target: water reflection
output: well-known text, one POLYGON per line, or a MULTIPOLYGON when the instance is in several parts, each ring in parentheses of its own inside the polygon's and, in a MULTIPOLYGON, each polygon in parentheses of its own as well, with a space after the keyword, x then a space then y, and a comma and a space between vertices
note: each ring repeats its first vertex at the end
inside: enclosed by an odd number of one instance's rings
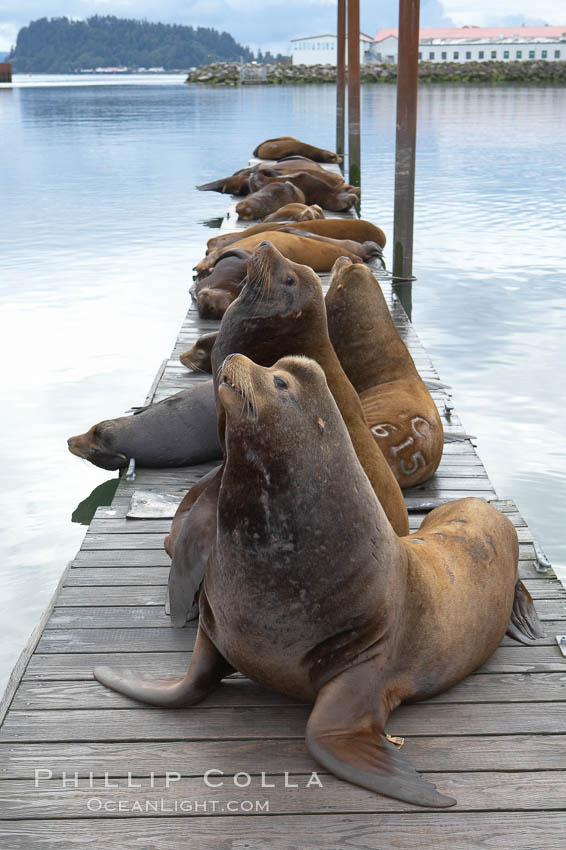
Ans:
MULTIPOLYGON (((4 438, 0 448, 4 485, 0 497, 4 547, 0 563, 1 615, 5 640, 0 645, 0 680, 7 675, 68 560, 79 546, 85 529, 67 519, 79 501, 109 475, 67 453, 66 438, 142 403, 160 362, 168 356, 188 302, 193 266, 202 254, 209 224, 225 214, 226 196, 197 192, 194 185, 231 173, 246 162, 256 141, 284 133, 308 138, 327 148, 334 146, 334 92, 332 86, 207 89, 159 79, 143 85, 119 78, 118 85, 80 85, 74 77, 71 85, 16 86, 0 95, 0 130, 3 140, 0 298, 3 325, 0 346, 4 371, 0 394, 4 438)), ((501 497, 514 497, 556 567, 566 564, 566 545, 561 534, 566 498, 563 387, 565 361, 564 222, 566 214, 566 116, 566 89, 550 87, 421 87, 420 98, 415 241, 414 322, 444 380, 454 387, 456 405, 468 432, 478 435, 479 451, 501 497)), ((373 85, 362 88, 363 214, 392 234, 395 87, 373 85)))
POLYGON ((120 478, 116 477, 99 485, 84 499, 79 503, 72 513, 71 517, 71 521, 78 524, 88 526, 92 520, 98 507, 110 505, 115 494, 120 480, 120 478))

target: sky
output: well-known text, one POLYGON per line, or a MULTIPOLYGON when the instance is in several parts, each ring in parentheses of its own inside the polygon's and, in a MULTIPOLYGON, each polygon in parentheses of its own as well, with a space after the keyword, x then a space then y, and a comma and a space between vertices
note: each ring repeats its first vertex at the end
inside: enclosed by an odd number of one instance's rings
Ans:
MULTIPOLYGON (((336 0, 159 0, 23 0, 0 0, 0 52, 8 52, 15 41, 20 28, 37 18, 63 16, 82 19, 97 14, 183 24, 206 26, 230 33, 240 44, 287 54, 291 38, 335 32, 336 0)), ((559 24, 566 23, 566 6, 557 0, 538 0, 535 17, 531 0, 421 0, 421 26, 478 25, 559 24)), ((361 30, 374 36, 379 28, 397 26, 397 2, 393 0, 360 0, 361 30)))

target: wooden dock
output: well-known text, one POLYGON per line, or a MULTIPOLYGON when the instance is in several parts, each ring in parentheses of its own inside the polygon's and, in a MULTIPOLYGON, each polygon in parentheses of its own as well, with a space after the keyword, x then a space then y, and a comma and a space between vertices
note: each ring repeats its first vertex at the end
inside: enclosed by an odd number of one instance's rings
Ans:
MULTIPOLYGON (((451 690, 424 703, 401 707, 391 716, 388 733, 405 737, 404 752, 420 772, 431 776, 441 792, 457 797, 458 806, 446 811, 425 810, 357 788, 319 770, 303 746, 308 707, 264 690, 240 676, 229 679, 199 707, 166 711, 140 705, 97 684, 91 673, 96 664, 118 666, 155 676, 184 675, 195 636, 195 623, 182 630, 172 629, 163 609, 169 562, 162 543, 171 519, 126 519, 131 496, 137 489, 182 495, 213 463, 185 469, 138 470, 135 482, 121 480, 111 507, 98 508, 80 549, 64 575, 51 606, 16 667, 0 711, 0 849, 5 850, 180 850, 437 850, 563 850, 566 846, 566 664, 554 636, 566 632, 566 592, 550 570, 539 572, 531 533, 513 503, 498 498, 471 440, 447 443, 439 470, 431 481, 406 492, 412 531, 424 518, 423 504, 474 495, 490 499, 513 520, 520 538, 520 573, 535 600, 548 636, 527 648, 507 638, 483 667, 451 690), (307 782, 316 770, 323 787, 307 782), (214 771, 209 788, 203 777, 207 770, 214 771)), ((217 323, 201 320, 192 308, 185 317, 175 346, 151 390, 150 400, 157 401, 207 377, 188 373, 177 356, 217 323)), ((397 326, 425 380, 439 377, 388 283, 382 283, 397 326)), ((447 433, 465 433, 456 414, 446 408, 446 394, 433 392, 447 433)), ((222 224, 228 229, 234 226, 234 215, 222 224)))

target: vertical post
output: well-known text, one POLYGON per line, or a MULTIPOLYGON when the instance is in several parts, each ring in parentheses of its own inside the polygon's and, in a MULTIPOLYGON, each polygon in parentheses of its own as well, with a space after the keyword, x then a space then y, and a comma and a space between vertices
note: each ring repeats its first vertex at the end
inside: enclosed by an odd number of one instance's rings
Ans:
POLYGON ((348 22, 348 144, 349 166, 349 183, 354 186, 361 186, 360 126, 360 43, 359 0, 348 0, 348 8, 347 12, 348 22))
MULTIPOLYGON (((418 76, 419 18, 419 0, 399 0, 398 67, 397 96, 396 143, 393 254, 393 274, 401 278, 412 277, 414 204, 416 131, 418 76)), ((396 285, 396 291, 405 310, 410 319, 412 312, 412 284, 409 282, 396 285)))
POLYGON ((346 80, 345 67, 346 33, 346 0, 338 0, 337 5, 337 65, 336 88, 336 152, 343 157, 344 154, 345 142, 345 84, 346 80))

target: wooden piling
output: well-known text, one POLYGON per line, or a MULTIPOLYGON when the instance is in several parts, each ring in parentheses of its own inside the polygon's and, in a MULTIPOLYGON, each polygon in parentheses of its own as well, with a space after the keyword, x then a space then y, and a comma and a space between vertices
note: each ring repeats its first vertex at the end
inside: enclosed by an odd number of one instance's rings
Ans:
POLYGON ((12 67, 11 63, 5 62, 0 62, 0 83, 12 83, 12 67))
POLYGON ((347 16, 348 20, 348 145, 349 179, 350 184, 354 186, 361 186, 360 116, 360 34, 359 11, 359 0, 348 0, 347 16))
MULTIPOLYGON (((396 139, 394 223, 393 244, 393 274, 402 279, 411 279, 412 273, 414 202, 418 71, 419 20, 419 0, 399 0, 399 36, 398 61, 396 139)), ((412 283, 408 280, 398 284, 395 289, 410 319, 412 312, 412 283)))
POLYGON ((343 157, 345 150, 345 96, 346 78, 345 63, 346 41, 346 0, 338 0, 337 5, 337 63, 336 86, 336 152, 343 157))

